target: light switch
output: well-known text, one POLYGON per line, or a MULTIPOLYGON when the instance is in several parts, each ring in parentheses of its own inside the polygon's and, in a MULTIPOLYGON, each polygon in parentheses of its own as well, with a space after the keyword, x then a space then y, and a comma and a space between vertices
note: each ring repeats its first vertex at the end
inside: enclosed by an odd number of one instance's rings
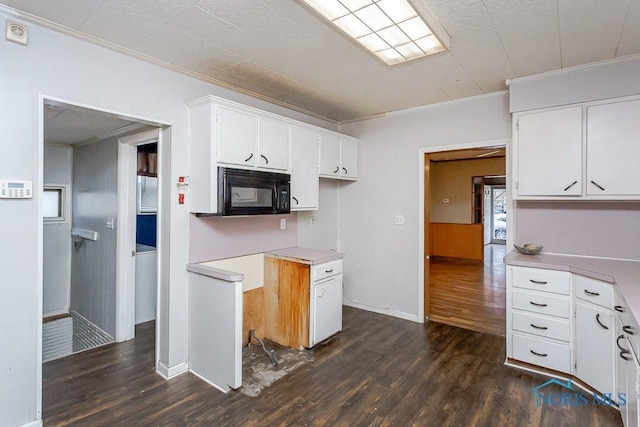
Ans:
POLYGON ((112 217, 108 217, 106 223, 106 228, 109 229, 114 229, 114 218, 112 217))

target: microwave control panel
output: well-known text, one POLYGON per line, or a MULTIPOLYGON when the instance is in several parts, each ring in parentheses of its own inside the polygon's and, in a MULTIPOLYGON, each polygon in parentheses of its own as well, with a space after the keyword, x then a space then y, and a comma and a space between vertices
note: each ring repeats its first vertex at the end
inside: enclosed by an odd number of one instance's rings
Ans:
POLYGON ((30 181, 18 181, 0 180, 0 198, 5 199, 28 199, 33 197, 32 182, 30 181))

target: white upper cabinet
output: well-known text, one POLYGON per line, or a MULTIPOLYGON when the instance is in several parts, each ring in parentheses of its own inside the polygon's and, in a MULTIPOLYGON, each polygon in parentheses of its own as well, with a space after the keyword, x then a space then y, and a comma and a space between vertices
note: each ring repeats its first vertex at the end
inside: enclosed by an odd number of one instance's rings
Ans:
POLYGON ((259 168, 285 171, 289 169, 289 126, 285 123, 280 122, 263 118, 258 118, 258 154, 256 161, 259 168))
POLYGON ((343 178, 357 179, 358 175, 358 140, 343 137, 341 140, 341 170, 343 178))
POLYGON ((640 195, 640 179, 637 172, 640 167, 640 100, 592 106, 587 108, 587 178, 586 187, 587 195, 640 195))
POLYGON ((218 161, 225 164, 255 167, 257 154, 256 149, 256 119, 255 115, 229 108, 221 106, 216 109, 217 137, 218 161))
POLYGON ((358 176, 358 140, 354 138, 321 133, 320 138, 320 177, 356 180, 358 176))
POLYGON ((319 133, 312 130, 294 126, 290 127, 291 135, 291 210, 297 211, 304 210, 317 210, 319 206, 319 178, 318 174, 319 166, 319 133))
POLYGON ((580 196, 582 192, 582 107, 563 109, 520 115, 516 124, 517 141, 516 158, 517 175, 515 193, 519 196, 580 196))
POLYGON ((640 99, 613 102, 601 102, 538 112, 524 112, 514 114, 513 162, 513 193, 515 199, 566 199, 621 200, 640 199, 640 181, 636 173, 640 160, 640 99))

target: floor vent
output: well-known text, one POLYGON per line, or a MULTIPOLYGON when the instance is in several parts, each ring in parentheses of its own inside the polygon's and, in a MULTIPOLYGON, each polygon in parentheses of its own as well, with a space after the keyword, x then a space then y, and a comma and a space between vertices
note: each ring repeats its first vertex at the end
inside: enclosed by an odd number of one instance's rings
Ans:
POLYGON ((70 316, 44 322, 43 327, 43 362, 46 362, 114 342, 113 338, 75 311, 71 311, 70 316))

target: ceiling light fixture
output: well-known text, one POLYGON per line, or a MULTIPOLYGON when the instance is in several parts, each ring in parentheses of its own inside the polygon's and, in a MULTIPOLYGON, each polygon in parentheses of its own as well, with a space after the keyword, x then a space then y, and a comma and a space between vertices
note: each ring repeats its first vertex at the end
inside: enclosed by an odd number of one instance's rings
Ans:
POLYGON ((450 40, 448 35, 422 3, 421 0, 301 0, 307 5, 390 66, 444 51, 450 47, 450 40))

